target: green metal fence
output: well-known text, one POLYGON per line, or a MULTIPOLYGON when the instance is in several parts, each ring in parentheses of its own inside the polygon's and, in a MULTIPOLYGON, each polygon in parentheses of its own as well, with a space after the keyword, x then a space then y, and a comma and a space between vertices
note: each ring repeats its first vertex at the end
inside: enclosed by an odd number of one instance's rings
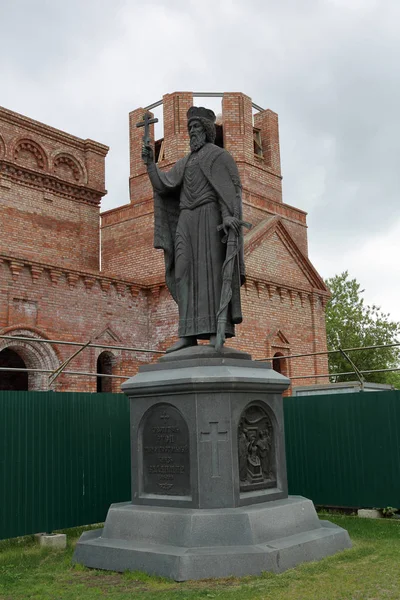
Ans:
POLYGON ((36 392, 0 392, 0 539, 38 532, 50 532, 56 529, 103 521, 110 503, 128 500, 130 496, 129 402, 123 394, 99 394, 36 392))
MULTIPOLYGON (((122 394, 101 394, 34 392, 0 392, 0 539, 103 521, 111 502, 127 501, 130 497, 130 470, 129 407, 127 398, 122 394)), ((284 398, 289 493, 303 495, 322 505, 368 507, 400 506, 400 392, 378 392, 284 398)))
POLYGON ((348 507, 380 507, 391 506, 400 507, 400 391, 384 391, 284 398, 285 431, 288 469, 289 493, 300 494, 312 499, 315 504, 348 507))

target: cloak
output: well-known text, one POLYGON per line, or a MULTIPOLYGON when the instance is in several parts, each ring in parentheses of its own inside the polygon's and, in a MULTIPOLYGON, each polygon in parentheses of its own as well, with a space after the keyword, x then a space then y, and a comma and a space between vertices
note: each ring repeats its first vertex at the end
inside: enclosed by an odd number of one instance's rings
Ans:
MULTIPOLYGON (((158 189, 153 181, 154 195, 154 247, 164 251, 165 271, 166 284, 173 298, 177 302, 175 278, 175 238, 179 214, 180 190, 183 180, 185 168, 190 155, 189 154, 177 162, 167 173, 157 169, 157 174, 162 184, 162 189, 158 189)), ((207 143, 198 152, 198 163, 203 173, 217 194, 220 201, 224 204, 230 215, 242 219, 242 209, 241 186, 238 170, 233 157, 225 150, 211 143, 207 143)), ((241 232, 238 239, 238 246, 239 250, 232 280, 232 291, 231 308, 232 322, 236 324, 242 322, 242 316, 240 302, 240 287, 245 281, 244 255, 243 248, 243 233, 241 232)))

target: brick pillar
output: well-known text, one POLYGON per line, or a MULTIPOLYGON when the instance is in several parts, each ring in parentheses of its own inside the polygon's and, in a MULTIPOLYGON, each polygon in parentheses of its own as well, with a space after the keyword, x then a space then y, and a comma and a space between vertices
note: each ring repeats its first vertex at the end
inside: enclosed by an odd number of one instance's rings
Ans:
POLYGON ((278 115, 269 109, 254 114, 254 126, 260 130, 264 160, 267 167, 274 171, 277 175, 281 175, 280 153, 279 138, 278 115))
MULTIPOLYGON (((325 295, 315 295, 314 298, 313 314, 314 318, 314 345, 317 351, 325 351, 327 347, 325 311, 326 301, 328 301, 329 297, 325 295)), ((315 369, 316 374, 321 374, 328 373, 329 369, 328 362, 328 354, 316 356, 315 369)), ((329 379, 316 378, 316 383, 328 383, 329 379)))
POLYGON ((189 143, 189 137, 187 129, 187 111, 193 104, 193 92, 177 92, 170 94, 163 95, 164 136, 164 143, 165 147, 164 160, 167 163, 175 162, 189 152, 190 148, 189 143))
POLYGON ((253 133, 252 104, 252 99, 241 93, 224 93, 222 103, 222 115, 224 139, 224 146, 233 156, 236 161, 241 162, 253 162, 254 158, 253 133))
MULTIPOLYGON (((136 123, 140 122, 143 118, 144 113, 146 112, 144 108, 138 108, 129 113, 129 132, 130 154, 130 199, 131 203, 139 203, 152 198, 152 190, 150 182, 147 175, 146 167, 141 157, 142 147, 142 140, 144 132, 144 127, 136 127, 136 123)), ((154 150, 154 123, 150 127, 150 137, 154 150)), ((151 112, 152 117, 154 116, 151 112)))
POLYGON ((87 181, 87 185, 92 188, 103 191, 105 190, 105 158, 108 151, 108 147, 97 143, 87 138, 84 143, 84 147, 85 165, 88 179, 87 181))

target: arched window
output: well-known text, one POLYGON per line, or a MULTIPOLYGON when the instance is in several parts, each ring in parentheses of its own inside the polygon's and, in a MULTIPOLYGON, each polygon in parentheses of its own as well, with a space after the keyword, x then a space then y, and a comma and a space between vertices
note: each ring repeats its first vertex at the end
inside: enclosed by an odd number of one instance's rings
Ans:
MULTIPOLYGON (((20 371, 0 371, 0 390, 15 391, 28 391, 28 372, 20 371)), ((10 348, 6 348, 0 352, 0 367, 4 367, 14 369, 26 368, 26 364, 19 354, 10 348)))
POLYGON ((114 361, 114 357, 111 352, 104 351, 98 356, 97 363, 97 367, 96 371, 98 375, 97 378, 97 393, 107 393, 112 392, 112 378, 108 377, 100 376, 101 375, 112 375, 112 368, 114 361))
POLYGON ((284 358, 278 358, 285 356, 280 352, 276 352, 274 355, 272 362, 273 370, 287 377, 288 375, 287 364, 287 360, 284 358))

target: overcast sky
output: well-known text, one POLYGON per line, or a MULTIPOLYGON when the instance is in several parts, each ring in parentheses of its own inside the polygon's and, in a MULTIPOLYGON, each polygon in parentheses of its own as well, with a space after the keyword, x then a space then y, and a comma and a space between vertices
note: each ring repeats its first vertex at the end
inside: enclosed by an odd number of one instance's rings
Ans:
POLYGON ((284 202, 308 212, 310 258, 324 279, 346 270, 361 283, 367 303, 377 303, 396 320, 400 320, 400 167, 400 34, 400 2, 396 0, 145 0, 0 0, 0 105, 83 138, 91 138, 111 146, 106 165, 106 185, 109 192, 101 208, 108 209, 128 202, 128 111, 161 99, 163 94, 179 90, 210 91, 241 91, 251 96, 254 102, 279 113, 284 194, 284 202))

